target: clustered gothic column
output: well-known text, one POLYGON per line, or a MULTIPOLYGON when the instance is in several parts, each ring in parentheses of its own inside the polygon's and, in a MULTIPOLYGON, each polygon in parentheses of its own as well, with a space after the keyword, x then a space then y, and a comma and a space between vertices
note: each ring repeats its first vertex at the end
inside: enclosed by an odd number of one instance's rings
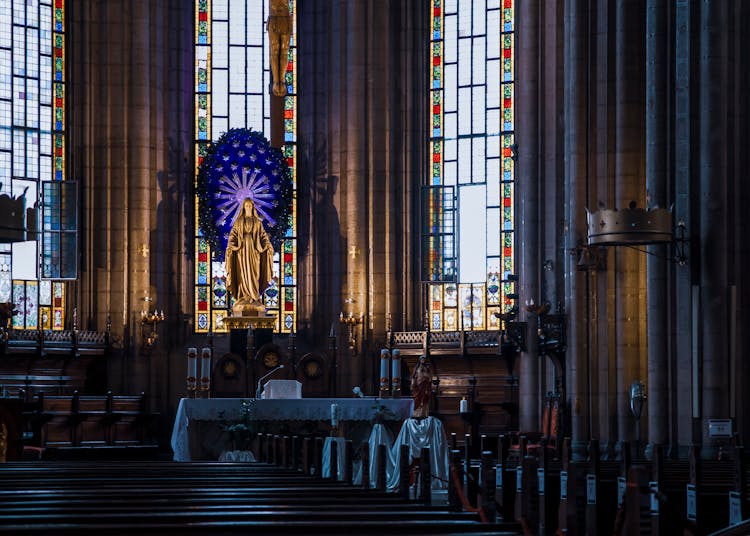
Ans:
MULTIPOLYGON (((666 208, 670 205, 667 193, 670 166, 667 139, 669 113, 667 95, 669 81, 667 0, 647 0, 646 23, 646 173, 647 203, 654 207, 666 208)), ((647 306, 648 388, 649 392, 647 410, 649 443, 666 445, 669 437, 669 416, 670 404, 668 387, 669 369, 668 304, 667 245, 650 246, 647 258, 647 306)))
POLYGON ((747 193, 738 178, 746 167, 747 129, 739 126, 746 124, 747 104, 741 95, 747 86, 747 39, 739 30, 750 16, 749 6, 707 2, 697 9, 686 1, 671 3, 663 1, 596 3, 567 0, 565 15, 565 121, 567 139, 565 168, 566 230, 565 255, 585 242, 585 227, 577 222, 583 207, 626 208, 632 200, 639 206, 675 206, 675 223, 684 222, 689 243, 686 266, 671 262, 686 244, 650 247, 651 256, 620 246, 608 247, 606 272, 592 272, 595 256, 578 263, 589 272, 588 280, 580 275, 573 257, 566 264, 566 306, 568 313, 568 393, 574 446, 593 436, 609 442, 635 439, 628 389, 634 379, 648 379, 649 404, 641 424, 651 443, 670 443, 673 448, 701 441, 708 456, 716 442, 709 436, 709 420, 734 417, 738 429, 748 402, 740 387, 747 373, 740 358, 743 341, 736 326, 743 325, 742 303, 750 296, 744 285, 745 234, 739 231, 747 193))
MULTIPOLYGON (((69 91, 73 116, 69 122, 73 177, 81 182, 84 232, 80 286, 77 297, 83 328, 103 330, 110 315, 114 339, 122 342, 127 358, 119 362, 109 359, 111 388, 123 392, 164 393, 169 376, 140 354, 140 310, 158 308, 174 323, 177 310, 192 310, 192 264, 185 261, 185 246, 194 232, 191 212, 186 217, 186 196, 191 190, 192 169, 188 169, 193 141, 192 56, 192 6, 175 0, 157 1, 117 1, 102 3, 75 3, 70 6, 69 91), (174 240, 174 229, 185 229, 186 237, 174 240)), ((167 352, 174 339, 168 334, 177 330, 163 329, 159 352, 167 352)))
MULTIPOLYGON (((340 149, 341 193, 341 209, 340 214, 342 245, 345 255, 340 260, 344 277, 340 292, 341 309, 346 313, 360 314, 365 312, 368 305, 366 292, 368 275, 367 266, 370 255, 367 233, 372 207, 369 197, 370 169, 367 127, 369 121, 368 92, 368 59, 367 36, 371 29, 368 24, 366 1, 356 0, 347 4, 342 13, 343 43, 346 54, 346 62, 343 67, 343 79, 340 121, 328 127, 340 129, 343 143, 340 149)), ((342 378, 344 386, 359 385, 363 377, 364 367, 361 352, 356 361, 344 361, 342 373, 346 375, 342 378)))
POLYGON ((700 318, 702 335, 699 345, 702 361, 702 395, 701 414, 704 445, 709 442, 708 431, 708 420, 729 417, 729 384, 728 333, 729 315, 735 315, 729 309, 730 299, 728 281, 728 188, 727 143, 729 139, 727 109, 732 93, 728 85, 728 41, 726 29, 729 25, 727 2, 703 2, 701 8, 699 75, 700 79, 699 100, 699 132, 700 236, 700 318))
MULTIPOLYGON (((691 116, 692 100, 696 94, 692 47, 695 22, 692 18, 690 0, 678 0, 674 7, 674 27, 682 29, 674 37, 674 188, 674 220, 686 222, 688 234, 694 233, 692 200, 695 188, 691 179, 694 166, 692 144, 695 128, 691 116)), ((670 389, 673 393, 672 408, 672 436, 671 444, 672 454, 679 453, 681 447, 697 441, 693 428, 694 419, 699 415, 694 397, 697 392, 693 385, 694 365, 697 361, 697 348, 693 343, 693 277, 691 273, 696 251, 691 240, 686 251, 689 259, 688 266, 674 269, 674 326, 675 334, 670 366, 670 389)))
POLYGON ((374 345, 382 344, 389 315, 396 330, 422 321, 418 286, 418 195, 426 164, 425 134, 427 126, 423 102, 426 91, 423 69, 426 64, 426 16, 419 3, 390 2, 387 9, 375 0, 339 1, 318 1, 299 4, 298 29, 300 46, 299 93, 306 95, 305 106, 300 105, 299 134, 300 143, 299 312, 300 337, 317 346, 341 311, 364 315, 364 325, 355 328, 360 336, 356 358, 339 363, 339 386, 355 385, 372 376, 371 353, 374 345))
POLYGON ((586 0, 566 0, 565 11, 565 65, 569 67, 565 72, 565 84, 564 88, 567 113, 564 118, 566 135, 565 152, 565 230, 563 258, 565 269, 565 299, 568 318, 568 349, 566 357, 567 394, 570 411, 571 434, 574 453, 579 456, 583 455, 589 436, 590 417, 589 412, 590 395, 589 386, 590 349, 588 344, 587 293, 585 272, 579 270, 576 256, 567 253, 585 244, 587 235, 585 214, 588 180, 587 99, 588 35, 589 14, 586 0))
MULTIPOLYGON (((643 2, 636 0, 618 0, 616 4, 615 69, 615 122, 614 177, 615 207, 619 209, 627 208, 634 200, 640 208, 644 207, 645 191, 644 162, 645 151, 644 137, 644 53, 641 37, 644 33, 643 20, 643 2)), ((617 407, 618 425, 617 436, 620 441, 635 439, 634 419, 630 411, 629 388, 633 380, 643 380, 640 373, 645 369, 646 355, 646 342, 642 332, 645 314, 644 286, 645 254, 628 247, 617 247, 614 252, 615 270, 615 355, 617 371, 617 407)))
POLYGON ((519 369, 519 426, 521 430, 540 430, 540 405, 541 401, 537 328, 537 316, 527 312, 523 305, 530 300, 541 304, 539 279, 540 275, 540 219, 539 112, 540 108, 539 91, 539 10, 540 6, 537 0, 519 3, 517 15, 518 48, 516 78, 516 114, 524 120, 518 122, 516 132, 518 163, 516 178, 517 213, 516 217, 518 233, 520 320, 527 322, 527 351, 521 353, 519 369))

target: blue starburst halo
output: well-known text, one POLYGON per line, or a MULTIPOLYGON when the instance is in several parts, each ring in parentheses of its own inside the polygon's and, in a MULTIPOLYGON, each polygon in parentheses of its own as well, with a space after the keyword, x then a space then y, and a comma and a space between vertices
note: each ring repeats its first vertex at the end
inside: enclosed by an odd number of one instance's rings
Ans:
POLYGON ((228 237, 232 224, 239 213, 244 199, 250 197, 253 201, 275 250, 279 252, 281 243, 289 230, 292 206, 293 188, 291 171, 281 151, 271 145, 261 132, 242 128, 232 129, 222 134, 216 142, 209 145, 198 171, 196 190, 199 202, 199 222, 200 230, 211 246, 215 260, 223 260, 228 237))

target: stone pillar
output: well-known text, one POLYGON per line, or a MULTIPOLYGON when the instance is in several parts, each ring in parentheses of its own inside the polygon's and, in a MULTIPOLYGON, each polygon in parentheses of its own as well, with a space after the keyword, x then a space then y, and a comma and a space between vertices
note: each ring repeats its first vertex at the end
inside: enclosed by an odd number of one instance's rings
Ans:
MULTIPOLYGON (((667 95, 669 83, 667 0, 647 0, 646 23, 646 173, 647 203, 652 207, 668 208, 670 204, 667 194, 670 167, 669 158, 670 153, 667 141, 669 111, 667 95)), ((647 295, 648 401, 647 411, 649 444, 666 445, 669 438, 669 365, 672 360, 670 353, 667 297, 670 288, 668 284, 667 245, 656 245, 648 247, 647 266, 647 295)))
MULTIPOLYGON (((565 219, 564 210, 564 147, 566 137, 561 119, 564 115, 565 104, 564 80, 563 76, 565 27, 559 23, 563 18, 564 0, 550 0, 542 3, 540 13, 541 49, 540 88, 540 123, 545 126, 540 131, 540 201, 542 205, 540 209, 541 224, 540 229, 541 253, 540 296, 551 304, 553 312, 564 302, 564 261, 568 254, 560 246, 564 239, 564 229, 559 223, 565 219)), ((563 387, 564 369, 550 366, 550 361, 544 358, 540 364, 543 383, 542 391, 553 390, 558 386, 563 387)))
MULTIPOLYGON (((696 161, 692 143, 694 127, 691 117, 692 101, 696 92, 694 86, 696 77, 691 56, 691 46, 696 39, 695 24, 691 12, 691 2, 687 0, 677 0, 674 9, 674 26, 682 30, 675 32, 674 101, 675 118, 674 123, 675 201, 674 217, 676 222, 682 221, 687 224, 687 233, 694 236, 698 233, 697 221, 693 224, 691 201, 694 194, 691 177, 696 161)), ((697 252, 688 247, 687 253, 689 261, 688 266, 675 269, 675 346, 676 362, 670 367, 671 377, 670 389, 673 393, 671 413, 677 417, 672 419, 674 437, 671 444, 672 454, 676 455, 683 445, 682 457, 687 455, 687 447, 698 439, 693 436, 693 420, 695 413, 692 364, 693 352, 691 320, 692 315, 691 294, 693 258, 697 252)))
POLYGON ((590 361, 588 340, 587 303, 587 293, 585 272, 579 271, 576 255, 566 254, 586 244, 587 236, 585 210, 587 203, 588 169, 587 111, 588 77, 588 27, 590 14, 587 0, 566 0, 565 11, 566 46, 565 55, 565 131, 567 135, 565 146, 565 268, 565 303, 568 316, 568 341, 566 358, 567 394, 571 426, 572 446, 575 458, 585 455, 589 435, 589 402, 590 394, 588 380, 590 361))
POLYGON ((729 417, 728 329, 727 315, 729 302, 727 254, 728 250, 727 151, 728 136, 727 125, 727 110, 729 94, 727 66, 728 62, 726 30, 729 24, 728 4, 723 2, 701 3, 699 70, 700 83, 698 108, 700 127, 699 132, 700 240, 700 314, 701 338, 699 346, 702 359, 701 414, 704 446, 708 446, 708 420, 716 418, 729 417))
POLYGON ((82 261, 79 291, 79 312, 84 329, 105 330, 107 317, 111 315, 113 338, 122 344, 124 359, 108 361, 110 385, 116 392, 147 392, 157 405, 169 398, 168 348, 177 343, 177 311, 192 311, 192 264, 185 248, 194 232, 192 209, 192 168, 193 118, 192 7, 177 0, 91 3, 75 3, 70 6, 68 64, 70 71, 68 91, 73 115, 69 123, 69 150, 72 157, 72 176, 81 182, 83 214, 82 261), (159 344, 151 358, 140 354, 141 340, 140 311, 146 308, 164 310, 169 322, 161 326, 159 344), (179 241, 174 239, 174 229, 185 230, 179 241))
MULTIPOLYGON (((366 311, 367 267, 370 255, 368 237, 368 224, 370 217, 367 195, 369 177, 368 125, 370 120, 368 102, 368 34, 373 30, 368 21, 367 1, 363 0, 342 3, 343 42, 346 53, 346 62, 342 75, 341 112, 343 121, 337 126, 342 131, 341 164, 341 184, 342 208, 340 217, 344 254, 341 261, 344 278, 341 292, 341 308, 345 313, 352 312, 357 315, 366 311)), ((343 360, 342 365, 342 387, 361 384, 362 364, 361 343, 358 349, 360 353, 357 360, 343 360)))
MULTIPOLYGON (((309 177, 309 183, 299 182, 299 224, 300 338, 320 346, 333 320, 338 331, 338 312, 364 314, 364 326, 358 326, 358 358, 341 362, 340 386, 358 385, 374 371, 371 350, 382 342, 389 314, 395 330, 422 323, 418 276, 419 221, 417 217, 419 190, 427 166, 425 140, 427 126, 424 68, 427 64, 426 21, 429 14, 422 2, 389 2, 386 10, 378 0, 337 1, 333 2, 319 0, 299 4, 298 30, 302 44, 299 76, 300 94, 310 95, 306 107, 300 107, 300 177, 309 177)), ((339 347, 346 348, 346 339, 340 339, 339 347)))
MULTIPOLYGON (((588 338, 591 350, 590 374, 591 388, 591 437, 601 439, 601 448, 608 454, 612 454, 617 439, 616 398, 617 372, 615 354, 615 325, 613 321, 615 308, 614 261, 616 248, 593 249, 587 275, 589 302, 589 328, 588 338), (605 265, 610 270, 603 270, 605 265)), ((614 2, 598 3, 592 14, 591 28, 593 56, 591 69, 589 115, 591 174, 588 197, 590 210, 597 210, 603 204, 608 207, 615 206, 615 142, 616 138, 615 105, 616 94, 614 88, 616 57, 611 53, 615 48, 616 34, 613 30, 616 17, 616 7, 614 2)))
POLYGON ((342 86, 341 73, 345 59, 339 43, 341 36, 341 21, 339 10, 332 11, 328 2, 300 2, 298 6, 297 20, 298 42, 307 44, 298 48, 298 93, 306 95, 306 106, 300 106, 298 126, 298 177, 306 179, 298 181, 298 329, 300 344, 309 339, 314 347, 322 345, 332 329, 340 331, 337 320, 342 305, 340 293, 342 278, 341 257, 346 254, 341 235, 340 218, 341 203, 339 194, 341 178, 339 169, 341 136, 339 128, 328 128, 341 121, 341 112, 338 107, 342 86))
MULTIPOLYGON (((730 42, 734 49, 734 61, 731 67, 734 73, 734 82, 735 92, 733 96, 734 119, 733 132, 737 139, 733 145, 736 149, 729 160, 731 173, 734 177, 734 214, 729 227, 735 230, 732 234, 733 247, 747 252, 748 235, 744 231, 746 200, 750 198, 750 186, 743 178, 746 170, 750 168, 750 152, 739 148, 750 146, 750 131, 748 125, 750 114, 750 105, 746 97, 750 91, 750 74, 747 67, 750 61, 750 36, 744 29, 750 27, 750 4, 741 3, 737 13, 732 14, 733 38, 730 42)), ((748 257, 746 253, 736 259, 732 268, 737 288, 737 310, 730 313, 736 316, 736 330, 730 334, 730 339, 733 343, 735 369, 730 371, 736 390, 735 405, 732 409, 732 415, 736 420, 736 428, 743 444, 747 445, 750 434, 750 394, 745 388, 750 378, 750 368, 740 356, 744 356, 748 347, 743 327, 748 325, 747 309, 740 305, 750 302, 750 287, 739 282, 746 271, 748 257)), ((732 354, 730 346, 730 358, 732 354)))
POLYGON ((523 305, 528 299, 540 304, 542 300, 539 283, 540 271, 539 239, 540 225, 540 206, 539 183, 540 175, 539 156, 539 71, 540 57, 539 14, 540 8, 538 0, 529 0, 518 5, 516 29, 518 37, 518 49, 516 69, 516 116, 524 119, 516 124, 516 138, 518 156, 516 172, 516 188, 519 255, 520 320, 528 322, 527 339, 527 351, 521 353, 519 367, 519 430, 540 430, 540 408, 541 402, 537 329, 537 316, 526 312, 523 305))
MULTIPOLYGON (((736 137, 734 144, 735 150, 729 160, 731 163, 730 172, 735 178, 733 194, 734 204, 734 213, 730 225, 734 247, 745 252, 750 238, 744 230, 746 200, 750 198, 750 185, 743 179, 745 170, 750 169, 750 152, 739 148, 750 146, 750 131, 747 127, 750 115, 750 105, 746 97, 750 90, 750 75, 746 66, 750 60, 750 36, 744 29, 750 26, 750 6, 746 3, 736 4, 731 17, 732 21, 733 39, 729 41, 734 48, 734 60, 731 66, 734 76, 732 86, 736 89, 733 96, 734 122, 732 130, 736 137)), ((741 304, 750 303, 750 286, 740 283, 746 268, 747 256, 743 255, 739 261, 735 260, 733 269, 736 292, 737 310, 730 313, 736 314, 735 331, 730 334, 730 340, 736 347, 730 347, 730 359, 734 350, 734 370, 730 370, 730 376, 734 381, 735 390, 734 407, 730 407, 742 444, 747 445, 750 438, 750 394, 745 387, 750 379, 750 368, 743 357, 748 347, 743 328, 748 324, 748 309, 741 304)))
MULTIPOLYGON (((615 202, 618 209, 626 208, 633 201, 640 207, 644 207, 645 198, 644 163, 645 158, 643 109, 644 105, 644 49, 642 45, 644 4, 639 0, 618 0, 616 4, 615 81, 615 122, 616 128, 615 151, 615 202)), ((616 323, 616 341, 618 440, 635 440, 635 420, 630 410, 629 387, 634 380, 645 380, 641 376, 645 368, 640 365, 646 361, 646 344, 641 332, 645 325, 645 302, 641 298, 645 293, 645 255, 631 248, 619 247, 615 249, 616 323)))

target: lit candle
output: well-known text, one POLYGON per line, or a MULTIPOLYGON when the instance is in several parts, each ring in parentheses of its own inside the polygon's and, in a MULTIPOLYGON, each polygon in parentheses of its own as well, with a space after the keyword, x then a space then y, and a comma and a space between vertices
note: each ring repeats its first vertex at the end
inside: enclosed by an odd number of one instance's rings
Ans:
POLYGON ((211 350, 209 347, 205 347, 202 349, 201 362, 201 382, 200 380, 202 390, 208 390, 210 385, 211 365, 211 350))
POLYGON ((389 369, 389 365, 388 361, 390 356, 388 349, 382 349, 380 359, 381 357, 380 376, 380 391, 388 391, 389 376, 388 378, 389 369))
POLYGON ((401 363, 400 350, 394 349, 392 352, 392 366, 391 370, 392 382, 392 390, 395 392, 400 391, 401 387, 401 363))
POLYGON ((334 403, 335 404, 331 404, 330 408, 331 416, 331 426, 335 428, 336 427, 338 426, 338 421, 339 417, 338 412, 338 405, 334 403))
POLYGON ((468 402, 465 397, 461 399, 459 409, 460 409, 460 413, 468 413, 468 402))
POLYGON ((187 356, 188 360, 187 367, 187 386, 188 390, 196 390, 197 364, 197 349, 193 347, 187 349, 187 356))

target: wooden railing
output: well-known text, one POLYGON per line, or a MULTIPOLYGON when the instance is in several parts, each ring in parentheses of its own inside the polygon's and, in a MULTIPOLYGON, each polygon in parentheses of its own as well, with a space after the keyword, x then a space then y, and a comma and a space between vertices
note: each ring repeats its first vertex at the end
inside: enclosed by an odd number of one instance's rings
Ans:
POLYGON ((34 435, 28 444, 44 451, 87 447, 119 447, 145 445, 150 443, 149 424, 154 416, 148 409, 145 395, 115 395, 111 392, 104 396, 94 396, 80 395, 76 392, 72 395, 58 396, 47 396, 40 394, 36 400, 35 409, 26 415, 34 435))

